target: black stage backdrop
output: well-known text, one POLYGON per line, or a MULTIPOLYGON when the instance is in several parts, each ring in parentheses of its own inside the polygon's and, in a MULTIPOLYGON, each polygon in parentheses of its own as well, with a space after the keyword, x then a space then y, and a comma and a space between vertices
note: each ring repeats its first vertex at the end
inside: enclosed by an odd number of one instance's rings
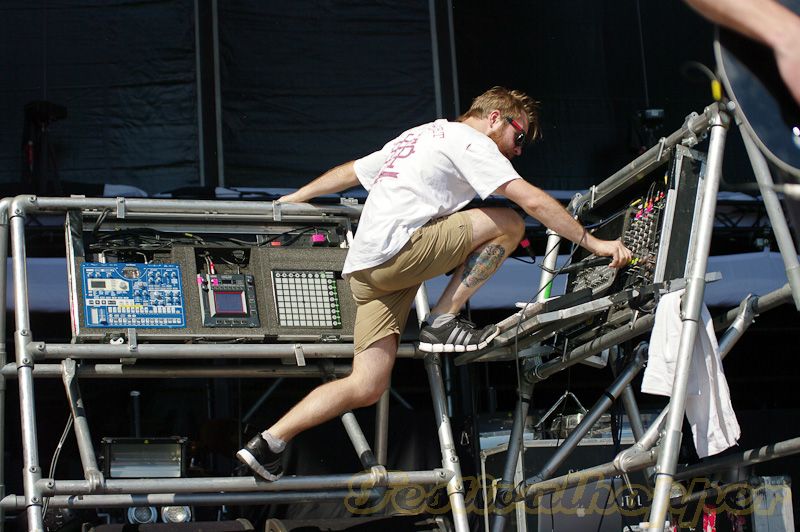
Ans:
POLYGON ((0 183, 14 183, 20 180, 24 117, 23 106, 30 101, 45 100, 67 107, 67 118, 51 124, 49 136, 61 180, 85 183, 111 183, 132 185, 154 192, 197 181, 198 165, 194 41, 194 7, 191 1, 156 1, 140 2, 113 0, 47 0, 43 1, 7 0, 0 4, 0 99, 0 183))
POLYGON ((293 187, 302 185, 329 167, 380 149, 384 143, 406 129, 436 118, 433 76, 431 28, 427 1, 388 0, 379 2, 317 0, 293 2, 263 2, 238 0, 219 3, 225 180, 230 185, 293 187))
MULTIPOLYGON (((369 153, 406 128, 437 117, 429 1, 301 0, 294 2, 227 0, 218 2, 221 138, 226 186, 297 187, 335 164, 369 153)), ((34 0, 5 0, 0 6, 0 184, 17 184, 22 170, 23 105, 39 99, 67 106, 68 116, 50 126, 50 139, 61 180, 77 182, 129 184, 153 193, 200 185, 200 139, 195 41, 195 2, 191 0, 34 0)), ((495 83, 521 88, 542 101, 543 140, 515 163, 522 175, 546 189, 585 189, 625 165, 647 141, 636 124, 635 113, 649 107, 666 110, 661 128, 650 131, 650 142, 678 128, 690 111, 700 111, 710 100, 708 86, 699 74, 685 75, 681 66, 694 59, 710 65, 712 28, 680 2, 649 2, 636 0, 555 2, 452 0, 452 7, 461 109, 476 95, 495 83)), ((433 0, 439 19, 439 58, 449 56, 445 1, 433 0)), ((726 181, 746 180, 749 173, 741 155, 726 168, 726 181)), ((448 102, 454 95, 445 93, 444 116, 454 118, 448 102)), ((205 185, 215 185, 214 176, 207 176, 205 185)))

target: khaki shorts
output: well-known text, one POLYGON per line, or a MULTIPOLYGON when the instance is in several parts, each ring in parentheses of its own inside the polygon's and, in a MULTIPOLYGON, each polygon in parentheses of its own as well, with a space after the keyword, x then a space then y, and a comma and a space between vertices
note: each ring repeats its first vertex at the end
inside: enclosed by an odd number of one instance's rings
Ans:
POLYGON ((350 275, 350 285, 357 307, 354 335, 354 351, 357 355, 376 341, 392 334, 402 334, 417 291, 422 282, 453 270, 465 262, 472 249, 472 225, 468 214, 459 212, 445 217, 432 220, 412 234, 408 243, 393 257, 383 264, 367 269, 354 272, 350 275))

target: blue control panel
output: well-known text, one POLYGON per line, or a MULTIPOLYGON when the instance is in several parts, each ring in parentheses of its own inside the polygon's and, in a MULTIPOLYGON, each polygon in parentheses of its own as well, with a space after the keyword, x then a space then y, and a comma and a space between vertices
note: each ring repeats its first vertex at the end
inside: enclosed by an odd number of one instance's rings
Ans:
POLYGON ((126 328, 130 327, 151 328, 182 328, 186 326, 185 308, 183 296, 180 265, 176 264, 100 263, 83 263, 81 267, 83 287, 83 305, 85 326, 99 328, 126 328))

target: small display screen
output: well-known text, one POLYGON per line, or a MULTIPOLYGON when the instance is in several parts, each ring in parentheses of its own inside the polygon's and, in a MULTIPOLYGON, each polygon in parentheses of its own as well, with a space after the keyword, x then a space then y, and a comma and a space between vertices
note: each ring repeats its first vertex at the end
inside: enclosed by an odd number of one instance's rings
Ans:
POLYGON ((243 315, 247 313, 245 307, 244 297, 242 291, 213 291, 214 300, 215 314, 236 314, 243 315))
POLYGON ((89 281, 90 285, 90 289, 100 289, 105 288, 106 284, 106 281, 102 280, 91 280, 89 281))

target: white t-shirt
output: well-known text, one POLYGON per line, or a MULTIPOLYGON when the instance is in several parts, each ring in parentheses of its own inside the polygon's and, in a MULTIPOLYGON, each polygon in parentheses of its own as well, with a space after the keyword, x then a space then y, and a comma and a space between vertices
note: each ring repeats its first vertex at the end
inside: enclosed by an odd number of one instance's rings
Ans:
POLYGON ((483 200, 503 184, 520 177, 511 164, 489 137, 466 124, 441 119, 408 130, 385 145, 382 149, 356 161, 354 168, 359 181, 369 192, 354 240, 346 258, 343 270, 345 274, 382 264, 393 256, 406 244, 412 233, 430 220, 451 214, 462 208, 478 194, 483 200))

